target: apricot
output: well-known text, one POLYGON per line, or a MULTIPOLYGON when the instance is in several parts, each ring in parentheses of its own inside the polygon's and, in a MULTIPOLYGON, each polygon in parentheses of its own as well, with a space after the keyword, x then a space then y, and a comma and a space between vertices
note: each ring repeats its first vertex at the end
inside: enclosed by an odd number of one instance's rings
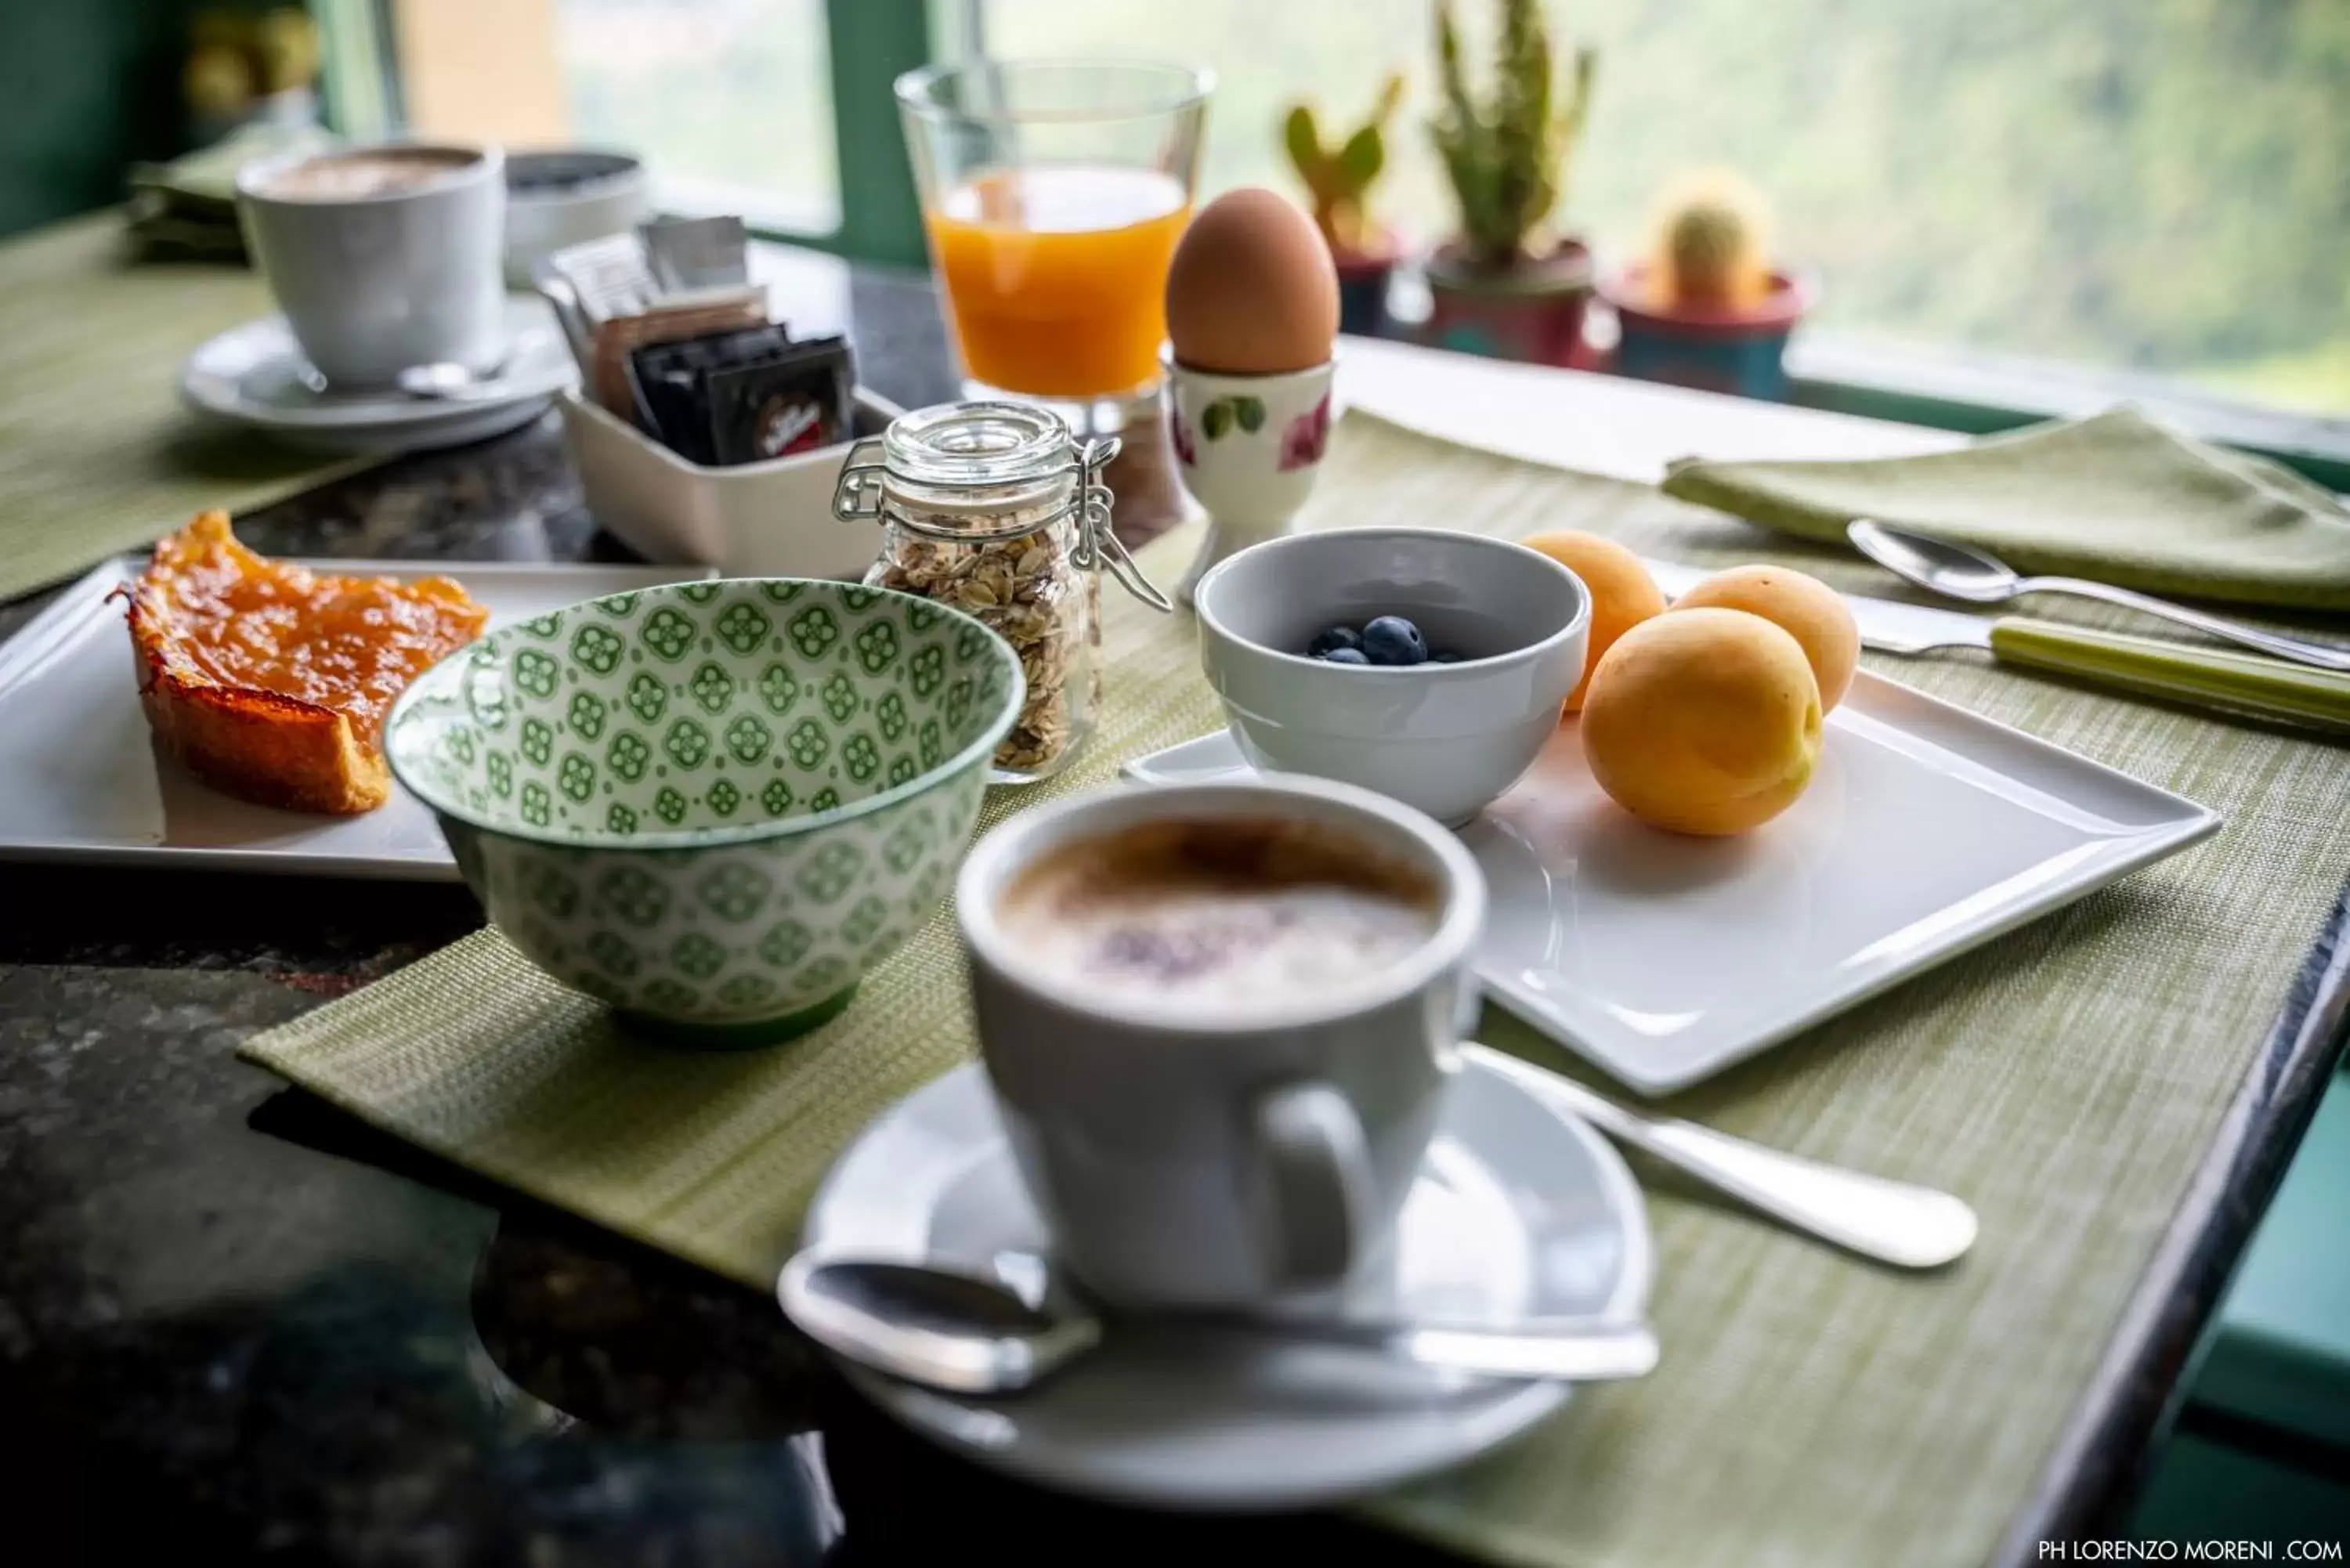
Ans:
POLYGON ((1811 779, 1821 744, 1822 711, 1818 685, 1800 643, 1779 625, 1744 611, 1702 607, 1650 618, 1619 638, 1594 672, 1581 722, 1581 738, 1593 777, 1617 804, 1653 826, 1688 834, 1715 836, 1745 832, 1777 815, 1798 798, 1811 779))
POLYGON ((1764 618, 1789 632, 1802 647, 1818 684, 1823 711, 1833 711, 1846 694, 1856 670, 1860 644, 1858 628, 1850 608, 1835 590, 1808 574, 1766 564, 1733 567, 1707 578, 1675 600, 1674 609, 1711 607, 1742 610, 1764 618))
POLYGON ((1613 540, 1579 531, 1555 531, 1527 538, 1524 544, 1565 566, 1583 581, 1592 598, 1592 612, 1584 676, 1564 703, 1565 711, 1575 712, 1585 705, 1593 672, 1610 647, 1630 628, 1664 611, 1667 602, 1637 554, 1613 540))

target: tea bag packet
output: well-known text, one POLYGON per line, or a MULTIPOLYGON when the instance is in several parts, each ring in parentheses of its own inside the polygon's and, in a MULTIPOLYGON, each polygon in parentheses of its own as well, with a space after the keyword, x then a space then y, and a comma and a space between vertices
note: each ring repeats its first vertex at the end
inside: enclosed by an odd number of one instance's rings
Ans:
POLYGON ((555 252, 546 262, 555 275, 568 285, 581 316, 592 334, 616 318, 638 315, 650 308, 661 291, 650 268, 641 242, 633 234, 615 234, 555 252))
MULTIPOLYGON (((644 243, 637 234, 605 237, 554 253, 546 264, 554 280, 568 287, 569 306, 585 333, 587 352, 581 367, 588 393, 608 410, 628 416, 634 406, 628 378, 629 353, 647 344, 693 337, 767 322, 765 289, 746 282, 712 288, 665 289, 654 274, 644 243)), ((562 290, 542 287, 552 299, 562 290)))
POLYGON ((785 327, 769 322, 766 290, 749 280, 746 233, 739 217, 654 220, 631 232, 567 248, 546 259, 540 288, 555 306, 579 359, 588 394, 691 462, 711 467, 751 462, 847 441, 853 414, 853 365, 846 340, 836 337, 795 342, 785 327))
POLYGON ((712 419, 712 447, 719 465, 757 462, 819 449, 849 440, 852 427, 853 358, 846 338, 835 336, 794 342, 779 353, 712 369, 707 379, 712 419))
POLYGON ((794 341, 780 325, 648 346, 632 356, 631 371, 650 426, 663 442, 691 461, 714 466, 755 462, 847 440, 852 414, 853 359, 845 339, 838 337, 794 341))
POLYGON ((634 395, 634 417, 638 424, 668 449, 699 466, 716 466, 711 441, 712 424, 705 378, 710 363, 706 339, 686 339, 644 346, 630 355, 627 376, 634 395))
POLYGON ((608 320, 596 331, 594 366, 590 382, 599 403, 615 412, 629 418, 635 402, 629 383, 630 356, 641 348, 767 325, 767 301, 764 288, 750 286, 735 290, 708 290, 666 297, 641 313, 608 320))
POLYGON ((639 224, 637 232, 651 275, 661 288, 671 293, 704 288, 738 287, 750 282, 746 231, 743 220, 735 215, 693 218, 657 218, 639 224))

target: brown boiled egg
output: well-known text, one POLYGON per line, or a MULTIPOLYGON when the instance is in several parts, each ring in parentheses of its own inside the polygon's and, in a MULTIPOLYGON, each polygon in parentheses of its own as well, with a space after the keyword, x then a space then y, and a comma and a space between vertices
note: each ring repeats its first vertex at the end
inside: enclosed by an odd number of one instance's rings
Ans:
POLYGON ((1169 270, 1165 313, 1173 356, 1185 367, 1215 374, 1267 374, 1305 370, 1329 360, 1339 318, 1337 277, 1328 249, 1310 219, 1279 194, 1261 188, 1241 188, 1222 195, 1197 212, 1175 250, 1169 270))

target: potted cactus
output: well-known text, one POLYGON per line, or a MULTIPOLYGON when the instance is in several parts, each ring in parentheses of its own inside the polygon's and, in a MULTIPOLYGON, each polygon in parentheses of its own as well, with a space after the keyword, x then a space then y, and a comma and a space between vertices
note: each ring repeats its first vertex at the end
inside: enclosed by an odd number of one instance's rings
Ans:
POLYGON ((1599 289, 1621 324, 1616 367, 1624 375, 1760 399, 1783 400, 1787 388, 1783 358, 1787 339, 1815 296, 1808 276, 1773 266, 1769 257, 1767 210, 1757 193, 1733 173, 1716 171, 1684 179, 1660 202, 1648 259, 1604 279, 1599 289))
POLYGON ((1555 78, 1551 42, 1536 0, 1499 0, 1499 30, 1492 89, 1482 102, 1471 93, 1450 0, 1437 9, 1437 38, 1443 103, 1429 129, 1460 207, 1460 234, 1435 253, 1427 265, 1433 303, 1429 334, 1438 345, 1545 363, 1567 364, 1578 350, 1592 280, 1591 254, 1582 243, 1555 235, 1549 221, 1562 195, 1565 166, 1580 140, 1591 96, 1596 57, 1589 48, 1577 49, 1564 97, 1555 78))
POLYGON ((1334 145, 1325 143, 1312 106, 1300 102, 1289 110, 1283 127, 1287 154, 1311 196, 1315 219, 1332 254, 1339 279, 1341 331, 1371 336, 1382 334, 1388 323, 1387 298, 1389 278, 1400 250, 1391 231, 1370 217, 1365 205, 1368 191, 1386 167, 1384 129, 1401 101, 1405 85, 1401 75, 1390 75, 1383 85, 1367 119, 1334 145))

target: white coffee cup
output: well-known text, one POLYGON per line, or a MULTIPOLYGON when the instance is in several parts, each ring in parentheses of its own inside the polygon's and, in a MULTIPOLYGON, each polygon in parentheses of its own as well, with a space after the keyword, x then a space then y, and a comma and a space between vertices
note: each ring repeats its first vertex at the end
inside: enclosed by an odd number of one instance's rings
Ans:
POLYGON ((310 152, 255 163, 240 171, 236 184, 246 239, 304 354, 333 387, 387 387, 409 366, 448 361, 486 370, 506 353, 502 256, 506 192, 501 151, 421 143, 400 143, 310 152), (448 161, 413 182, 359 192, 336 191, 328 181, 311 192, 288 189, 289 175, 308 164, 348 166, 369 160, 403 159, 448 161))
POLYGON ((971 853, 959 877, 956 909, 971 956, 971 985, 983 1059, 1024 1182, 1051 1228, 1057 1260, 1101 1300, 1128 1310, 1324 1311, 1383 1257, 1438 1119, 1460 1021, 1474 998, 1470 960, 1483 918, 1486 893, 1474 860, 1453 836, 1420 813, 1365 790, 1330 781, 1269 775, 1252 781, 1091 794, 1030 809, 994 829, 971 853), (1020 873, 1066 845, 1163 821, 1261 821, 1268 818, 1319 825, 1424 875, 1440 892, 1436 926, 1422 944, 1370 985, 1339 999, 1288 999, 1258 1013, 1202 1015, 1170 998, 1107 999, 1045 964, 1005 930, 1000 907, 1020 873))

